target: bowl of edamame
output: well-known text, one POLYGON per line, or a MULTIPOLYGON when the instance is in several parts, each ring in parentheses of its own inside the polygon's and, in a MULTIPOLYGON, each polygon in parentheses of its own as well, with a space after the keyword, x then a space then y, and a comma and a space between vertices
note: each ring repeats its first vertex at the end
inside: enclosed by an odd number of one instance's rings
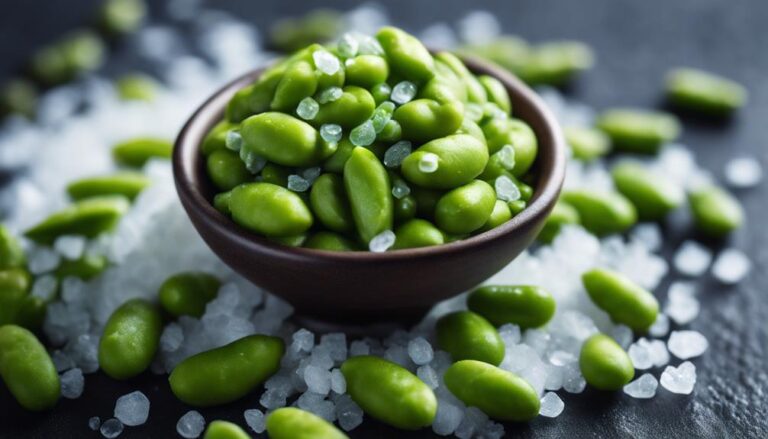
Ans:
POLYGON ((401 320, 416 317, 438 301, 475 286, 509 263, 534 240, 556 200, 564 177, 565 147, 556 122, 537 95, 515 77, 486 61, 426 49, 419 40, 399 29, 385 26, 374 36, 346 35, 334 46, 311 45, 265 68, 248 73, 221 88, 193 114, 178 137, 173 156, 174 176, 179 197, 194 225, 211 249, 236 271, 262 287, 289 300, 300 314, 339 321, 401 320))

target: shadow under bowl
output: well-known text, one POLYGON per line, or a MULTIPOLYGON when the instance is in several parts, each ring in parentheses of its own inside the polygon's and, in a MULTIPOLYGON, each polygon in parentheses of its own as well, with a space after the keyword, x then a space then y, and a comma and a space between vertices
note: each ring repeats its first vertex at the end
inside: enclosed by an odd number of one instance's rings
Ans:
POLYGON ((505 224, 473 237, 444 245, 379 253, 363 252, 333 252, 284 246, 270 241, 241 227, 213 207, 212 200, 217 192, 209 180, 199 148, 208 131, 223 117, 226 104, 235 92, 256 80, 264 69, 256 70, 236 79, 219 90, 192 115, 177 138, 172 160, 175 183, 181 201, 194 226, 210 248, 231 268, 257 285, 291 303, 298 315, 326 321, 362 325, 384 321, 414 321, 437 302, 472 288, 499 271, 532 243, 557 199, 565 174, 565 146, 557 122, 540 98, 520 80, 495 65, 473 58, 464 58, 466 65, 476 74, 490 75, 500 80, 510 95, 514 115, 528 123, 537 136, 539 151, 533 170, 535 176, 534 193, 528 207, 505 224))

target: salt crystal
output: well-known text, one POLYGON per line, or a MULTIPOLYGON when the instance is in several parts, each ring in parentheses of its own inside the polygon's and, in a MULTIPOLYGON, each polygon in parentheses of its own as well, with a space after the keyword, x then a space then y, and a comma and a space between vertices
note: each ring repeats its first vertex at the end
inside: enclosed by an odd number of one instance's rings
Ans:
POLYGON ((501 176, 495 179, 494 188, 498 199, 506 202, 515 201, 520 199, 521 195, 520 191, 518 187, 509 177, 505 176, 501 176))
POLYGON ((627 349, 633 341, 633 333, 632 329, 625 325, 620 324, 615 326, 611 332, 612 337, 623 349, 627 349))
POLYGON ((660 227, 655 223, 641 223, 634 227, 630 232, 630 238, 642 244, 650 251, 655 251, 659 249, 663 241, 663 239, 660 227))
POLYGON ((552 352, 549 356, 549 362, 556 366, 564 366, 576 362, 577 360, 576 356, 569 352, 564 351, 560 350, 557 350, 552 352))
POLYGON ((483 413, 482 411, 475 407, 470 407, 465 410, 463 418, 459 426, 454 433, 459 439, 469 439, 473 437, 480 436, 479 431, 488 421, 488 416, 483 413))
POLYGON ((43 247, 37 247, 28 254, 28 268, 31 274, 37 275, 49 272, 58 267, 61 261, 61 256, 54 250, 43 247))
POLYGON ((432 173, 436 172, 439 166, 439 156, 433 153, 427 152, 422 155, 418 163, 418 168, 420 172, 427 173, 432 173))
POLYGON ((316 116, 319 111, 319 106, 318 102, 314 99, 310 97, 306 97, 300 101, 296 109, 296 114, 301 118, 305 120, 313 120, 316 116))
POLYGON ((455 432, 463 420, 464 414, 462 408, 445 400, 440 399, 438 402, 437 411, 432 426, 433 432, 440 436, 447 436, 455 432))
POLYGON ((670 286, 667 301, 663 312, 679 325, 684 325, 691 322, 698 316, 700 309, 700 305, 694 294, 694 285, 689 282, 675 282, 670 286))
POLYGON ((101 425, 101 420, 98 416, 94 416, 94 417, 89 418, 88 423, 89 428, 94 431, 100 430, 99 429, 101 425))
POLYGON ((337 49, 339 54, 343 57, 347 58, 351 58, 357 55, 360 46, 358 41, 355 36, 350 33, 344 33, 340 38, 337 44, 337 49))
POLYGON ((369 250, 372 252, 384 252, 394 245, 396 237, 394 233, 390 230, 386 230, 373 237, 369 243, 369 250))
POLYGON ((174 352, 178 350, 184 340, 184 336, 182 328, 177 323, 171 323, 165 327, 160 339, 160 346, 162 351, 167 352, 174 352))
POLYGON ((583 392, 586 386, 586 382, 584 378, 579 374, 572 374, 564 379, 563 385, 563 389, 570 393, 577 394, 583 392))
POLYGON ((409 186, 401 179, 396 179, 392 187, 391 194, 397 199, 401 199, 405 197, 410 194, 411 190, 409 186))
POLYGON ((635 368, 639 370, 650 369, 653 365, 653 359, 648 340, 644 338, 641 338, 629 347, 628 354, 635 368))
POLYGON ((738 188, 748 188, 753 187, 759 184, 763 177, 763 170, 759 161, 751 157, 739 157, 733 159, 726 163, 724 172, 726 181, 731 187, 738 188))
POLYGON ((394 102, 389 101, 385 101, 380 104, 376 109, 371 117, 375 132, 379 133, 386 127, 387 123, 391 120, 395 106, 394 102))
POLYGON ((473 44, 485 44, 494 40, 501 32, 501 26, 495 15, 487 11, 480 10, 471 12, 461 19, 458 24, 459 34, 466 43, 473 44))
POLYGON ((315 341, 315 337, 313 333, 303 328, 295 332, 292 336, 292 349, 298 352, 310 352, 314 346, 315 341))
POLYGON ((287 183, 287 188, 292 191, 297 192, 306 192, 310 187, 310 183, 306 179, 299 175, 293 174, 288 176, 287 183))
POLYGON ((110 439, 118 437, 123 431, 124 427, 122 423, 117 419, 113 418, 104 422, 100 427, 100 432, 104 438, 110 439))
POLYGON ((411 101, 415 97, 417 93, 417 86, 413 82, 407 81, 403 81, 398 83, 393 87, 391 92, 390 99, 394 102, 401 105, 411 101))
POLYGON ((62 396, 69 399, 77 399, 82 395, 84 388, 84 379, 82 370, 78 368, 74 368, 63 373, 60 378, 61 392, 62 396))
POLYGON ((51 356, 53 362, 57 372, 62 372, 75 367, 75 364, 71 357, 70 358, 67 354, 60 350, 55 350, 51 356))
POLYGON ((700 276, 706 271, 710 264, 712 259, 712 252, 705 247, 693 241, 685 241, 676 252, 673 259, 675 268, 682 274, 690 276, 700 276))
POLYGON ((320 104, 324 104, 338 100, 343 94, 343 89, 337 86, 333 86, 325 89, 318 94, 317 101, 320 104))
POLYGON ((414 363, 419 366, 427 364, 431 362, 434 356, 433 350, 431 345, 427 340, 422 337, 417 337, 409 342, 407 347, 409 356, 414 363))
POLYGON ((47 302, 53 299, 56 293, 58 282, 57 277, 50 275, 44 275, 36 279, 31 290, 31 295, 41 299, 46 302, 47 302))
POLYGON ((330 422, 334 421, 336 417, 335 408, 335 404, 331 401, 325 400, 323 395, 320 395, 310 391, 308 391, 301 395, 297 400, 297 406, 301 409, 308 411, 330 422))
POLYGON ((343 333, 328 333, 330 334, 325 334, 321 337, 320 344, 324 349, 327 349, 329 357, 334 361, 338 363, 343 362, 347 357, 347 351, 346 335, 343 333))
POLYGON ((322 173, 322 168, 318 166, 307 168, 302 171, 301 175, 311 186, 322 173))
POLYGON ((339 59, 331 53, 325 50, 317 50, 312 54, 313 58, 316 68, 322 72, 327 75, 333 75, 337 73, 341 67, 339 59))
POLYGON ((548 392, 540 399, 540 410, 539 415, 550 418, 554 418, 560 415, 564 409, 564 403, 555 392, 548 392))
POLYGON ((512 145, 504 145, 496 154, 502 167, 510 171, 514 168, 515 164, 515 151, 512 145))
POLYGON ((344 431, 351 431, 363 422, 363 410, 353 401, 349 395, 341 395, 336 401, 336 418, 338 419, 339 425, 344 431))
POLYGON ((377 40, 369 35, 361 35, 357 37, 359 44, 359 54, 364 55, 384 55, 384 51, 378 40, 377 40))
POLYGON ((54 249, 66 259, 75 260, 81 257, 85 249, 87 242, 83 236, 71 235, 64 235, 57 238, 54 243, 54 249))
POLYGON ((670 325, 669 318, 665 314, 659 313, 655 321, 651 326, 648 331, 649 335, 653 337, 662 337, 666 335, 669 331, 670 325))
POLYGON ((649 399, 655 396, 658 386, 658 381, 651 373, 644 373, 641 377, 631 382, 623 387, 623 392, 634 398, 643 399, 649 399))
POLYGON ((260 404, 267 409, 275 409, 281 407, 285 405, 287 396, 282 392, 278 390, 272 389, 267 389, 261 396, 259 400, 260 404))
POLYGON ((244 163, 249 172, 256 174, 262 170, 267 163, 266 159, 260 156, 254 152, 246 148, 241 148, 239 154, 241 159, 244 163))
POLYGON ((266 430, 266 426, 265 417, 264 413, 257 409, 250 409, 244 411, 244 417, 247 425, 256 433, 261 434, 266 430))
POLYGON ((672 366, 667 366, 661 376, 660 381, 662 386, 671 392, 679 394, 688 394, 692 393, 696 382, 696 368, 690 361, 686 361, 676 368, 672 366))
POLYGON ((362 340, 355 340, 350 344, 349 353, 350 358, 354 356, 369 355, 370 353, 370 347, 366 341, 362 340))
POLYGON ((191 410, 182 416, 177 423, 176 428, 179 435, 187 439, 194 439, 198 437, 203 433, 205 426, 205 420, 201 414, 195 410, 191 410))
POLYGON ((374 129, 372 121, 369 120, 351 130, 350 134, 349 139, 352 144, 356 146, 368 146, 372 144, 376 138, 376 133, 374 129))
POLYGON ((316 366, 310 365, 304 371, 304 378, 309 391, 322 395, 327 395, 331 388, 331 372, 316 366))
POLYGON ((700 356, 707 350, 709 344, 707 340, 702 334, 697 331, 689 330, 673 331, 670 336, 667 343, 669 351, 678 358, 683 360, 700 356))
POLYGON ((331 371, 331 390, 337 394, 344 394, 346 391, 346 380, 343 374, 340 369, 336 368, 331 371))
POLYGON ((498 328, 498 332, 502 340, 506 346, 511 346, 519 343, 521 339, 521 331, 519 326, 514 324, 507 323, 503 325, 498 328))
POLYGON ((428 386, 432 389, 438 388, 439 384, 439 378, 434 368, 428 364, 421 366, 417 368, 417 376, 428 386))
POLYGON ((661 340, 651 340, 648 345, 648 349, 650 353, 652 362, 654 367, 660 367, 668 364, 670 360, 670 356, 665 343, 661 340))
POLYGON ((242 148, 243 144, 243 140, 242 136, 238 130, 229 130, 226 135, 225 140, 225 144, 226 148, 235 152, 239 152, 242 148))
POLYGON ((150 401, 141 391, 135 391, 134 392, 124 395, 117 399, 114 411, 114 416, 121 421, 124 425, 131 426, 136 426, 144 424, 148 419, 150 408, 150 401))
POLYGON ((398 141, 385 151, 384 159, 383 161, 384 165, 390 168, 395 168, 400 166, 405 158, 412 153, 412 143, 409 141, 398 141))
POLYGON ((342 137, 342 127, 337 124, 323 124, 320 128, 320 134, 323 139, 327 142, 332 143, 336 143, 340 141, 342 137))
MULTIPOLYGON (((551 338, 551 334, 538 328, 526 329, 523 339, 524 343, 532 348, 541 355, 545 352, 551 338)), ((508 347, 507 341, 506 339, 505 343, 508 347)), ((502 338, 504 341, 504 337, 502 334, 502 338)))
POLYGON ((384 358, 388 360, 398 364, 406 368, 410 368, 413 364, 406 347, 398 344, 394 344, 387 349, 384 354, 384 358))
POLYGON ((717 280, 725 284, 736 284, 749 274, 752 264, 749 258, 740 250, 730 248, 722 251, 717 257, 712 267, 712 274, 717 280))

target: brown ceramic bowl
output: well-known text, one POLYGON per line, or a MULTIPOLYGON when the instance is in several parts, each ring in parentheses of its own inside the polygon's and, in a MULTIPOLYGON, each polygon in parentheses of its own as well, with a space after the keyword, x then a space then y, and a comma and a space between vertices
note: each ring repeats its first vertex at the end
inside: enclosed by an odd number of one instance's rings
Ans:
POLYGON ((253 71, 224 86, 199 108, 186 124, 177 139, 173 156, 173 168, 176 187, 182 203, 194 225, 209 247, 230 267, 259 286, 289 301, 300 315, 327 321, 362 324, 380 321, 410 320, 418 317, 437 302, 472 288, 500 270, 532 243, 557 199, 564 178, 565 162, 565 146, 556 121, 536 94, 519 80, 500 68, 472 58, 464 60, 471 71, 497 77, 506 87, 511 98, 514 115, 530 124, 538 139, 539 151, 534 168, 536 178, 535 191, 529 206, 507 223, 471 238, 439 246, 378 253, 364 252, 333 252, 283 246, 269 241, 239 226, 211 205, 215 191, 208 178, 199 148, 206 133, 222 118, 226 104, 233 94, 256 79, 263 70, 253 71))

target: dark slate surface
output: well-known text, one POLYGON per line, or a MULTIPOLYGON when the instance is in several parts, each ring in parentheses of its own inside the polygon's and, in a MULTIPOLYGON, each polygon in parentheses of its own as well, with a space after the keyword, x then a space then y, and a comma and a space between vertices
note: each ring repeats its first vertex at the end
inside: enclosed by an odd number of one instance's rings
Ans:
MULTIPOLYGON (((584 76, 569 93, 598 108, 614 105, 659 106, 661 77, 670 66, 689 65, 708 68, 745 83, 751 91, 751 103, 733 120, 725 124, 686 118, 683 140, 697 151, 700 162, 720 176, 726 159, 739 152, 759 157, 764 167, 768 165, 766 125, 768 118, 768 41, 768 2, 763 0, 719 1, 714 0, 574 1, 528 0, 419 2, 399 0, 387 2, 390 13, 398 25, 414 30, 436 21, 454 21, 470 7, 496 11, 506 30, 536 41, 557 38, 581 39, 594 47, 598 56, 598 67, 584 76)), ((751 277, 737 287, 723 287, 707 277, 701 279, 702 313, 691 327, 704 333, 710 341, 710 350, 696 362, 699 381, 692 396, 678 396, 661 389, 656 399, 645 401, 588 391, 580 395, 561 394, 566 402, 565 412, 556 420, 538 419, 525 426, 506 426, 509 437, 692 437, 768 437, 768 364, 764 355, 768 344, 768 234, 764 231, 768 196, 768 182, 739 194, 746 206, 750 227, 733 238, 735 245, 746 250, 756 263, 751 277)), ((153 402, 149 422, 145 426, 127 429, 121 437, 174 438, 176 421, 188 408, 173 398, 164 377, 143 376, 127 382, 114 382, 99 374, 88 377, 84 397, 75 401, 62 401, 53 412, 29 415, 18 408, 5 389, 0 387, 0 438, 76 438, 99 437, 85 426, 90 416, 110 417, 117 396, 139 389, 153 402)), ((4 2, 0 23, 0 77, 19 69, 29 50, 56 37, 69 28, 86 23, 97 0, 26 0, 4 2)), ((276 17, 298 12, 310 2, 219 0, 213 3, 263 27, 276 17)), ((350 435, 354 438, 416 438, 435 437, 429 432, 404 433, 370 421, 350 435)), ((226 407, 201 410, 208 420, 223 418, 243 423, 242 410, 257 406, 258 394, 226 407)), ((676 235, 667 242, 664 252, 668 255, 684 237, 676 235)), ((344 9, 355 5, 349 0, 329 4, 344 9)))

